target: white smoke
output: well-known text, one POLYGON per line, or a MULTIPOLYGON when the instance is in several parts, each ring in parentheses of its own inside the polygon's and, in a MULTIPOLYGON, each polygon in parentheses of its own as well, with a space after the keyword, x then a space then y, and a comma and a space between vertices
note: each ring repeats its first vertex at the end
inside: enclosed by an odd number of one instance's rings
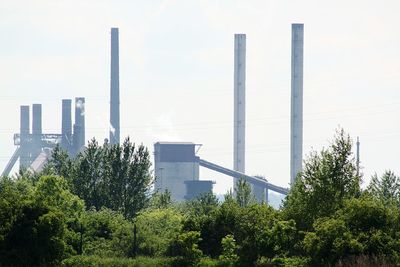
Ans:
POLYGON ((109 131, 113 134, 115 134, 115 127, 113 127, 113 126, 110 122, 109 124, 109 131))
POLYGON ((154 141, 181 141, 181 139, 173 123, 172 117, 173 117, 171 112, 167 113, 162 114, 155 119, 155 123, 152 125, 147 125, 146 129, 146 133, 147 135, 151 136, 154 141))
POLYGON ((77 102, 76 100, 76 108, 80 109, 81 111, 80 115, 83 116, 85 115, 85 104, 80 98, 77 102))

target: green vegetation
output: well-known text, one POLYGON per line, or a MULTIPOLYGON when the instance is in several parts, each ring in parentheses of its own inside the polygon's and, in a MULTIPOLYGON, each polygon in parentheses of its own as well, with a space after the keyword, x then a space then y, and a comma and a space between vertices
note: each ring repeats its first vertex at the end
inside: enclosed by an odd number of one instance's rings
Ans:
POLYGON ((89 143, 88 149, 72 159, 59 148, 54 150, 52 159, 41 173, 22 172, 15 177, 1 177, 0 182, 0 266, 232 266, 400 266, 400 178, 390 171, 385 172, 381 177, 374 175, 369 186, 363 191, 360 186, 361 177, 357 173, 350 138, 342 131, 338 131, 330 147, 318 152, 311 153, 281 209, 276 210, 264 203, 256 203, 248 184, 242 180, 238 182, 235 193, 227 193, 223 202, 219 202, 213 194, 205 194, 192 201, 181 203, 172 203, 170 191, 150 193, 152 181, 149 153, 145 147, 132 144, 128 138, 122 145, 99 145, 94 139, 89 143))

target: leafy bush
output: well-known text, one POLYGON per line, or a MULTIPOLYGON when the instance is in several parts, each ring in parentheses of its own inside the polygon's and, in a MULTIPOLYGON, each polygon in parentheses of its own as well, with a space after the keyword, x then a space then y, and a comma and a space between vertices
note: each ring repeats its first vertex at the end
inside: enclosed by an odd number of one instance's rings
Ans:
POLYGON ((179 235, 175 241, 170 245, 169 250, 169 255, 177 257, 174 262, 175 266, 192 266, 198 263, 203 254, 201 250, 198 247, 198 243, 201 239, 200 237, 200 233, 195 231, 188 231, 190 232, 185 232, 179 235))
POLYGON ((143 255, 157 256, 161 256, 165 255, 168 247, 180 232, 182 227, 183 216, 179 212, 172 208, 166 208, 162 209, 150 209, 139 214, 135 220, 137 228, 138 244, 139 248, 138 252, 143 255))
POLYGON ((99 255, 111 257, 122 256, 129 256, 133 248, 133 224, 127 220, 119 213, 103 207, 99 212, 94 209, 85 212, 82 218, 83 232, 83 253, 87 255, 99 255))
POLYGON ((110 266, 117 267, 167 267, 172 266, 174 258, 158 258, 142 257, 132 258, 110 257, 103 257, 96 255, 90 256, 74 256, 66 259, 62 262, 63 266, 68 267, 106 267, 110 266))
POLYGON ((226 266, 235 266, 239 259, 236 252, 237 248, 236 242, 233 235, 228 235, 223 238, 221 242, 222 248, 222 253, 219 257, 220 261, 224 262, 226 266))

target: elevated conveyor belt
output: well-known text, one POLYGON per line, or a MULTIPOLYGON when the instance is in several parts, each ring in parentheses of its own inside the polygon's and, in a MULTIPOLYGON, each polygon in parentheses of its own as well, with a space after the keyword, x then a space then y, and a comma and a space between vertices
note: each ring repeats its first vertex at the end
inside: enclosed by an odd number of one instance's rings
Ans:
POLYGON ((265 179, 263 179, 259 177, 249 176, 243 173, 226 168, 202 159, 199 160, 199 165, 201 166, 215 171, 235 178, 242 178, 251 183, 256 184, 259 186, 263 186, 267 189, 281 194, 287 195, 290 189, 286 188, 277 186, 270 183, 265 179))
POLYGON ((13 154, 6 166, 2 174, 2 176, 8 176, 10 173, 13 167, 18 159, 20 155, 20 147, 18 147, 13 154))
POLYGON ((29 169, 33 171, 33 172, 37 172, 41 171, 47 162, 50 157, 50 151, 42 151, 32 163, 29 169))

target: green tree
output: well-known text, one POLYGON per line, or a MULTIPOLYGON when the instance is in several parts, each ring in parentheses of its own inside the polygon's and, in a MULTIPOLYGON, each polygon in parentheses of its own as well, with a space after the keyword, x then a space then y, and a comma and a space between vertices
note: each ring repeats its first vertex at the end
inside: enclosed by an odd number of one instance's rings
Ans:
POLYGON ((208 193, 203 193, 199 195, 194 199, 185 203, 187 212, 193 215, 198 216, 208 215, 209 214, 213 211, 219 206, 219 202, 216 196, 211 192, 206 192, 208 193))
POLYGON ((337 132, 333 143, 326 149, 322 149, 321 153, 313 152, 305 162, 303 170, 299 175, 284 203, 283 208, 284 213, 287 219, 295 219, 297 226, 300 230, 311 229, 314 221, 319 218, 331 215, 338 209, 342 207, 344 200, 360 195, 360 177, 357 175, 355 161, 352 155, 352 143, 349 136, 345 134, 343 130, 337 132))
POLYGON ((223 264, 224 266, 231 267, 236 266, 237 263, 239 258, 237 255, 237 249, 236 240, 235 240, 233 235, 226 235, 221 241, 222 249, 222 253, 219 257, 219 259, 223 264))
POLYGON ((93 208, 84 212, 82 217, 83 243, 83 251, 84 255, 95 255, 113 257, 125 257, 130 256, 133 248, 133 224, 124 218, 123 215, 118 212, 113 211, 107 208, 103 208, 98 211, 93 208))
POLYGON ((395 175, 392 171, 387 171, 379 178, 376 173, 372 178, 367 190, 369 192, 380 200, 386 204, 394 204, 400 208, 400 177, 395 175))
POLYGON ((106 150, 102 148, 94 138, 88 144, 87 148, 75 158, 73 160, 73 169, 67 174, 66 178, 72 182, 73 190, 80 198, 84 199, 88 208, 92 207, 92 206, 99 210, 102 206, 110 207, 110 198, 109 189, 112 187, 108 178, 105 174, 105 168, 104 163, 107 159, 105 154, 106 150))
POLYGON ((120 211, 126 218, 133 218, 137 212, 148 205, 150 196, 149 192, 152 181, 150 170, 151 165, 149 152, 143 145, 135 146, 128 137, 122 145, 117 144, 113 145, 106 143, 101 147, 94 138, 89 142, 87 148, 73 159, 69 158, 66 153, 56 149, 47 167, 59 175, 63 175, 71 185, 72 191, 85 201, 88 208, 93 206, 98 210, 102 207, 106 207, 116 211, 120 211))
POLYGON ((201 250, 199 249, 198 244, 201 239, 200 237, 200 233, 196 231, 188 231, 190 232, 185 232, 179 235, 171 244, 169 248, 169 255, 173 256, 177 256, 177 262, 178 266, 193 266, 199 261, 203 254, 201 250))
POLYGON ((398 262, 400 258, 399 224, 399 217, 398 212, 393 210, 390 206, 386 206, 367 195, 357 199, 355 198, 344 201, 344 206, 340 209, 331 217, 320 218, 315 221, 313 226, 314 230, 307 233, 303 243, 307 253, 311 256, 313 265, 318 266, 323 266, 332 265, 340 260, 344 260, 355 256, 372 255, 390 262, 398 262))
POLYGON ((183 220, 183 215, 173 208, 164 208, 162 209, 149 209, 139 214, 135 219, 135 223, 137 227, 138 235, 138 239, 139 253, 144 255, 155 256, 164 256, 166 253, 168 248, 171 243, 181 231, 183 220))
POLYGON ((205 254, 212 257, 218 257, 222 252, 221 241, 227 234, 233 234, 236 227, 236 225, 241 214, 241 209, 235 200, 231 199, 219 205, 216 199, 210 202, 207 197, 205 198, 201 198, 194 202, 189 203, 193 209, 186 210, 187 217, 185 217, 183 229, 185 231, 199 231, 201 239, 199 242, 199 247, 203 252, 205 254))
POLYGON ((32 193, 33 189, 33 185, 26 180, 14 180, 9 177, 0 177, 0 250, 3 249, 4 241, 8 233, 13 226, 15 222, 18 218, 24 205, 29 199, 32 193))
POLYGON ((51 266, 59 264, 63 257, 70 253, 74 253, 73 244, 68 237, 69 233, 73 234, 73 230, 67 226, 68 219, 73 218, 79 210, 83 208, 82 202, 63 187, 63 182, 60 177, 49 176, 47 177, 41 177, 34 187, 29 180, 21 177, 14 181, 7 178, 2 178, 0 188, 0 216, 2 217, 0 229, 0 262, 7 266, 51 266))
POLYGON ((236 200, 240 207, 245 207, 252 203, 255 203, 256 201, 254 196, 251 191, 251 187, 249 183, 247 182, 242 178, 241 178, 237 181, 235 191, 235 196, 236 200))
POLYGON ((4 266, 53 266, 58 264, 64 256, 66 245, 64 241, 65 231, 64 217, 62 212, 58 211, 52 211, 47 207, 43 206, 38 203, 30 202, 24 204, 14 223, 5 237, 0 255, 0 262, 4 263, 4 266))
POLYGON ((276 240, 273 235, 272 229, 278 213, 271 207, 267 205, 256 203, 240 209, 240 212, 237 217, 235 226, 233 230, 234 235, 239 246, 238 254, 240 258, 240 266, 249 266, 254 265, 257 260, 262 256, 271 258, 276 254, 275 245, 272 241, 276 240))
POLYGON ((52 176, 42 176, 39 180, 35 187, 33 196, 33 200, 38 203, 61 210, 69 220, 74 221, 78 221, 84 209, 84 202, 77 196, 71 193, 69 189, 68 185, 66 181, 63 177, 51 175, 52 176))
POLYGON ((65 226, 65 237, 64 239, 67 245, 66 248, 66 253, 74 254, 78 252, 80 248, 79 239, 80 219, 85 208, 83 200, 70 192, 67 182, 63 177, 52 175, 48 176, 42 176, 35 186, 32 196, 32 200, 40 206, 47 207, 52 211, 59 212, 63 214, 65 226))
POLYGON ((60 145, 56 145, 54 149, 53 149, 51 153, 51 157, 49 161, 45 166, 43 172, 45 174, 53 174, 64 177, 69 177, 72 169, 72 162, 67 152, 60 147, 60 145))
POLYGON ((167 208, 171 206, 172 202, 171 196, 171 192, 167 189, 165 191, 161 193, 159 192, 158 191, 153 194, 150 200, 150 207, 152 208, 156 208, 160 209, 163 208, 167 208))

